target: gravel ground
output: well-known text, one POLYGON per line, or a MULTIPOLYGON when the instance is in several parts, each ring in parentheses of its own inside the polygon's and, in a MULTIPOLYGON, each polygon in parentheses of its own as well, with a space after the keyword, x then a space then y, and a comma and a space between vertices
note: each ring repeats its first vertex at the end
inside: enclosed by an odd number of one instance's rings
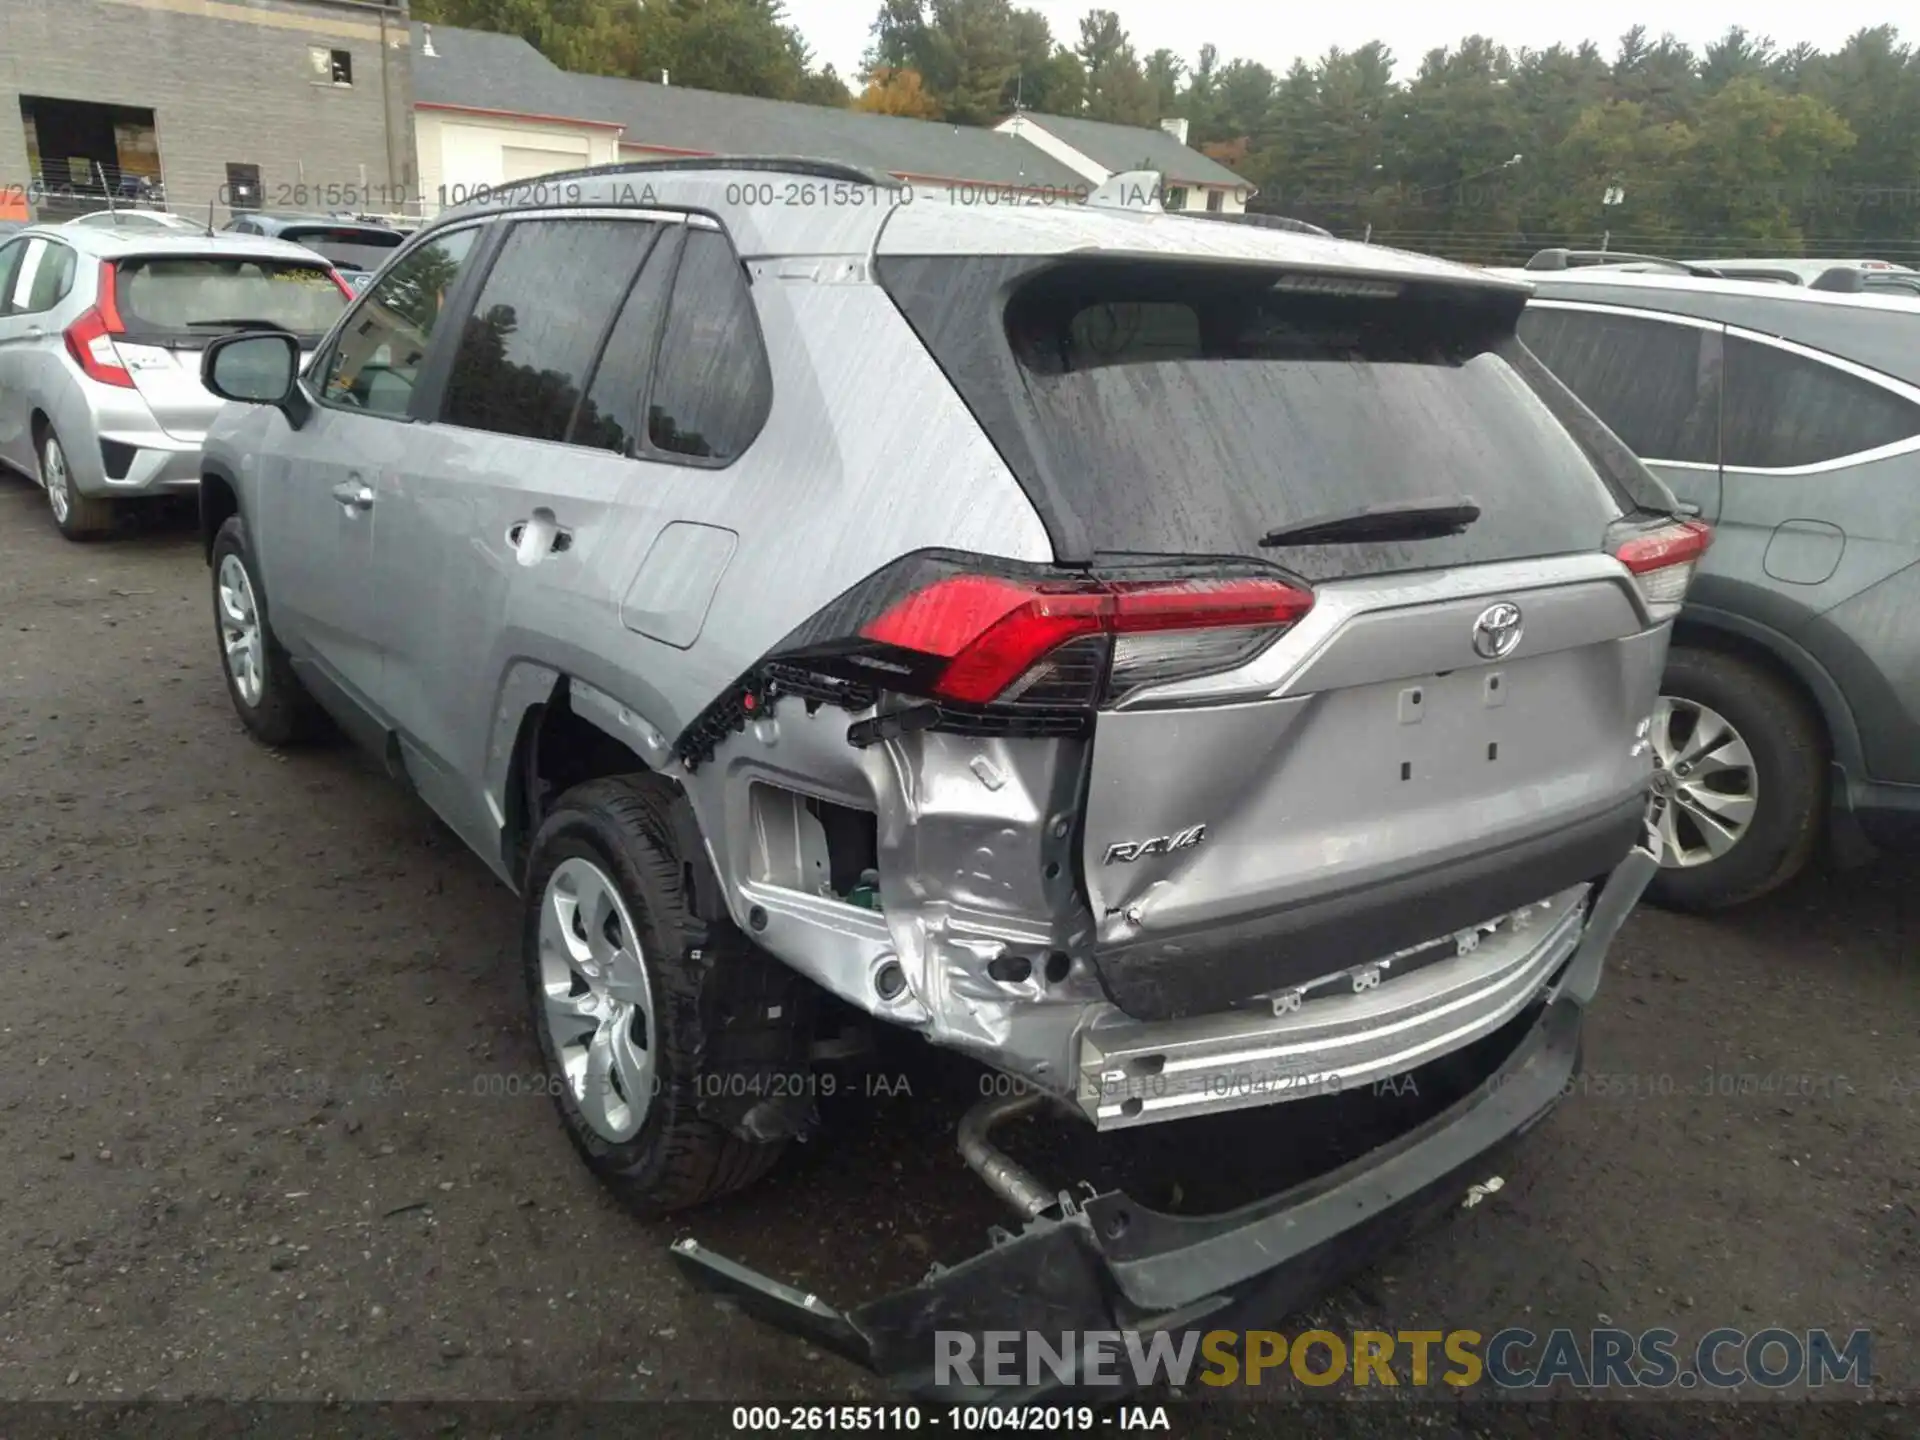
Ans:
MULTIPOLYGON (((156 515, 106 543, 74 547, 54 534, 37 488, 0 476, 0 1156, 0 1399, 865 1399, 888 1398, 871 1378, 690 1293, 667 1263, 665 1244, 683 1234, 836 1300, 860 1300, 976 1250, 997 1214, 950 1144, 963 1093, 950 1068, 904 1056, 907 1091, 833 1106, 827 1130, 754 1191, 674 1224, 643 1224, 616 1208, 575 1160, 541 1094, 514 961, 517 903, 423 808, 346 747, 275 755, 248 741, 229 711, 212 642, 207 580, 188 518, 156 515)), ((1760 906, 1712 922, 1642 910, 1628 925, 1588 1029, 1589 1084, 1525 1141, 1496 1197, 1404 1246, 1282 1328, 1623 1327, 1870 1328, 1880 1394, 1920 1394, 1920 1227, 1913 1158, 1920 1153, 1920 986, 1916 986, 1916 864, 1890 861, 1840 876, 1813 875, 1760 906)), ((1307 1430, 1372 1431, 1382 1407, 1317 1405, 1307 1430)), ((1648 1433, 1724 1432, 1697 1404, 1648 1433)), ((1183 1422, 1241 1428, 1248 1412, 1215 1404, 1183 1422)))

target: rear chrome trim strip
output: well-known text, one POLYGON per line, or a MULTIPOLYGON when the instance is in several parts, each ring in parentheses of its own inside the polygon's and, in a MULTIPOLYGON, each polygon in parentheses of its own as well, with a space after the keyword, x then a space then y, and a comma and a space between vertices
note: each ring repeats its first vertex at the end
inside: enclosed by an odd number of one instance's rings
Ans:
POLYGON ((1582 883, 1477 930, 1457 945, 1457 954, 1394 979, 1386 966, 1356 966, 1350 992, 1288 1009, 1237 1011, 1162 1023, 1097 1026, 1080 1037, 1075 1097, 1086 1116, 1102 1131, 1332 1094, 1393 1078, 1489 1034, 1530 1004, 1575 951, 1583 935, 1590 884, 1582 883))

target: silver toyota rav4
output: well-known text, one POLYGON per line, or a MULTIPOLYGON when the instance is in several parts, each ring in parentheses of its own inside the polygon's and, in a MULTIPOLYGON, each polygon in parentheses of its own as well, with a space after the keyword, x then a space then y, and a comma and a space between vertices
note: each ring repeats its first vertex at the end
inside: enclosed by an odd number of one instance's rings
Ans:
POLYGON ((586 1162, 643 1212, 693 1205, 757 1178, 813 1117, 805 1086, 770 1084, 819 1056, 822 1016, 854 1008, 1009 1076, 959 1127, 965 1159, 1026 1221, 1019 1235, 909 1291, 842 1311, 685 1242, 675 1248, 690 1274, 916 1387, 939 1329, 1165 1327, 1237 1300, 1277 1312, 1368 1236, 1469 1195, 1497 1147, 1547 1113, 1569 1079, 1605 950, 1657 863, 1645 847, 1650 721, 1672 621, 1709 534, 1514 338, 1528 287, 1421 257, 1309 235, 1123 208, 951 205, 824 162, 698 160, 547 176, 446 215, 410 239, 303 369, 294 336, 235 335, 208 348, 206 381, 235 402, 208 433, 200 499, 220 648, 238 714, 268 744, 299 738, 322 711, 369 746, 524 899, 524 977, 565 1125, 586 1162), (1336 1174, 1220 1214, 1171 1214, 1016 1163, 988 1134, 1012 1114, 1049 1109, 1103 1132, 1259 1107, 1280 1146, 1291 1107, 1492 1045, 1487 1074, 1459 1103, 1336 1174))

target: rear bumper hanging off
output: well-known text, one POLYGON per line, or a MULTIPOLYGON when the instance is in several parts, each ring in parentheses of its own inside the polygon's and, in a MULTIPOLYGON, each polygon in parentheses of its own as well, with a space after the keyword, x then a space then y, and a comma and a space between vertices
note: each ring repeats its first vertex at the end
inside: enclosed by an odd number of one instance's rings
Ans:
POLYGON ((946 1386, 935 1370, 939 1332, 1035 1331, 1047 1336, 1094 1331, 1178 1332, 1274 1322, 1318 1295, 1399 1236, 1461 1203, 1500 1150, 1549 1114, 1578 1070, 1584 1009, 1597 989, 1606 950, 1658 866, 1654 855, 1638 847, 1609 874, 1571 958, 1543 996, 1537 1019, 1503 1065, 1465 1097, 1431 1120, 1338 1170, 1223 1215, 1187 1216, 1155 1212, 1116 1190, 1050 1210, 995 1246, 914 1286, 845 1311, 683 1240, 671 1248, 675 1259, 696 1285, 732 1297, 742 1309, 867 1366, 913 1396, 950 1403, 1117 1399, 1132 1383, 1125 1365, 1106 1369, 1102 1383, 1048 1376, 1039 1386, 998 1389, 946 1386))

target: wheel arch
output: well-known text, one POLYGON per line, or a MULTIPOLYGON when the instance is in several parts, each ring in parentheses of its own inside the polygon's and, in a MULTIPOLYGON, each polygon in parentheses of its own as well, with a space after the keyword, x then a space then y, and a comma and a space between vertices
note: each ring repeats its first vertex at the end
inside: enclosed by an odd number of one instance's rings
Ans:
MULTIPOLYGON (((501 867, 517 890, 523 886, 533 836, 558 796, 579 783, 624 774, 659 774, 670 780, 671 749, 662 731, 602 689, 556 668, 527 660, 516 663, 504 681, 495 717, 487 782, 489 797, 501 819, 501 867)), ((693 823, 691 808, 683 799, 676 807, 676 827, 684 858, 695 870, 689 877, 703 913, 709 909, 708 897, 718 900, 696 826, 690 833, 682 828, 693 823)))
POLYGON ((1850 777, 1864 774, 1864 757, 1858 728, 1844 694, 1827 669, 1803 646, 1770 627, 1729 612, 1688 607, 1675 623, 1673 646, 1714 650, 1752 662, 1782 680, 1802 699, 1817 718, 1832 761, 1850 777))
POLYGON ((238 485, 226 467, 217 461, 207 460, 203 462, 198 501, 198 521, 203 558, 210 565, 213 545, 221 527, 228 518, 241 512, 238 485))

